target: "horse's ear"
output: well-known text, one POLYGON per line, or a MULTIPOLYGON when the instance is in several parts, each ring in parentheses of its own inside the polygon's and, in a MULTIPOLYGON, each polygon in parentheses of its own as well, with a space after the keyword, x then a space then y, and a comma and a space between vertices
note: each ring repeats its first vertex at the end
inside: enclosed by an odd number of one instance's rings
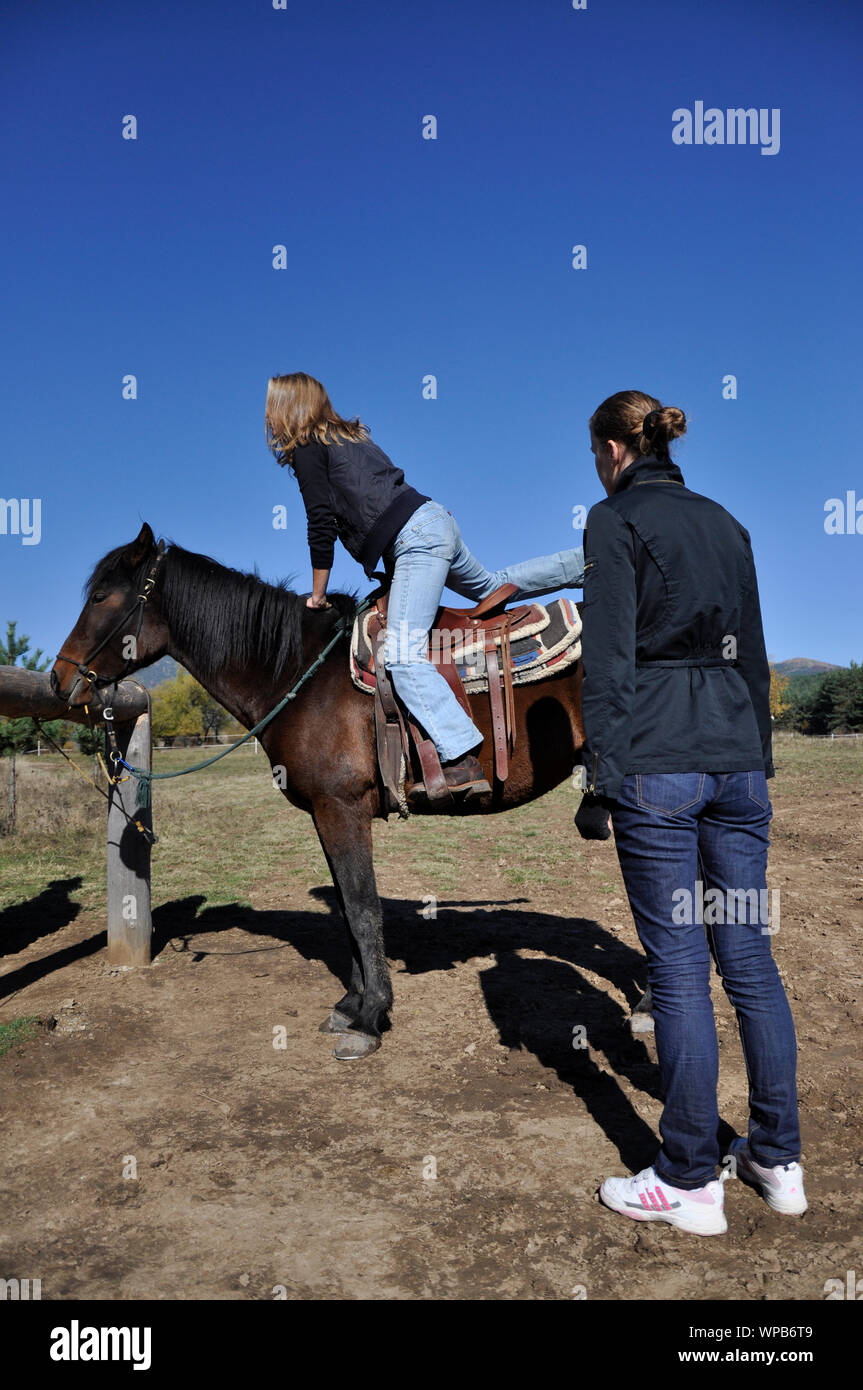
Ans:
POLYGON ((136 538, 126 549, 125 556, 132 567, 137 568, 151 552, 155 544, 155 537, 149 524, 145 522, 136 538))

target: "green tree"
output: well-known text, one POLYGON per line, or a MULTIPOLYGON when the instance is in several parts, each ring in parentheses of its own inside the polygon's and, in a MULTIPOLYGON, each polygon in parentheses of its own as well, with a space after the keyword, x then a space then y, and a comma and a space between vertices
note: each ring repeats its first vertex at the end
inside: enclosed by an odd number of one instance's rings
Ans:
POLYGON ((0 665, 19 665, 24 669, 40 671, 46 670, 49 664, 48 660, 39 662, 43 655, 42 649, 38 649, 31 655, 24 660, 19 661, 18 657, 23 657, 29 648, 30 642, 29 636, 17 636, 17 621, 8 621, 7 626, 7 634, 5 644, 0 640, 0 665))
POLYGON ((86 755, 92 755, 98 752, 105 754, 105 731, 103 726, 90 727, 85 725, 77 725, 74 736, 79 752, 86 755))
POLYGON ((852 661, 848 670, 842 672, 838 680, 832 719, 832 728, 843 727, 855 732, 863 730, 863 665, 852 661))
POLYGON ((776 727, 805 733, 808 719, 808 711, 812 696, 820 680, 818 676, 795 674, 789 678, 787 689, 782 693, 786 703, 784 710, 776 716, 776 727))
POLYGON ((837 721, 835 712, 837 699, 841 688, 841 673, 830 671, 823 676, 814 691, 806 710, 807 725, 806 732, 818 735, 827 735, 836 725, 837 721))
POLYGON ((193 697, 199 711, 204 737, 216 737, 232 720, 227 710, 206 691, 199 683, 193 697))

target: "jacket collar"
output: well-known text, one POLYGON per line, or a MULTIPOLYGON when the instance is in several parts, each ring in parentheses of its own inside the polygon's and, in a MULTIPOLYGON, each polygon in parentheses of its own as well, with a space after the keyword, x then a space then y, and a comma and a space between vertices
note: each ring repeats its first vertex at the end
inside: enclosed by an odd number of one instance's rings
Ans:
POLYGON ((661 461, 653 455, 647 455, 629 464, 620 475, 612 495, 615 495, 633 484, 663 479, 672 480, 683 485, 684 481, 681 470, 672 461, 661 461))

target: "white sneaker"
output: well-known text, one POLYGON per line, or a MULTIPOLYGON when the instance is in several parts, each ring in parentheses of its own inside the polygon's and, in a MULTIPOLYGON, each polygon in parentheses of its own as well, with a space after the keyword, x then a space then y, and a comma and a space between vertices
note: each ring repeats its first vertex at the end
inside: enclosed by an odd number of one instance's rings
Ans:
POLYGON ((732 1143, 728 1151, 735 1161, 738 1176, 759 1188, 767 1204, 772 1210, 785 1214, 802 1214, 807 1210, 808 1204, 805 1196, 803 1182, 803 1170, 798 1161, 769 1167, 756 1163, 749 1151, 747 1141, 743 1138, 736 1138, 732 1143))
POLYGON ((724 1214, 724 1189, 722 1180, 714 1180, 699 1188, 690 1190, 675 1188, 657 1177, 653 1167, 649 1167, 632 1178, 607 1178, 600 1187, 600 1199, 612 1209, 639 1221, 664 1221, 688 1232, 705 1235, 721 1234, 727 1232, 727 1221, 724 1214))

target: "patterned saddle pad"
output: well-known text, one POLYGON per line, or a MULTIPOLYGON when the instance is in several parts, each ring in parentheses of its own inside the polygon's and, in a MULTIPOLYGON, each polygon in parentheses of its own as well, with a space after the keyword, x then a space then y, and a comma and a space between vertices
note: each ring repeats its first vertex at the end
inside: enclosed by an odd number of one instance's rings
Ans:
MULTIPOLYGON (((513 684, 518 685, 540 681, 575 663, 581 655, 581 618, 576 604, 564 596, 545 604, 531 603, 529 616, 509 633, 513 684)), ((467 694, 481 693, 488 690, 484 645, 485 635, 482 629, 459 629, 455 631, 433 629, 430 642, 430 657, 434 660, 436 642, 446 643, 467 694)), ((350 669, 353 682, 360 689, 372 695, 375 689, 374 659, 368 629, 374 610, 369 610, 355 619, 350 648, 350 669)))

